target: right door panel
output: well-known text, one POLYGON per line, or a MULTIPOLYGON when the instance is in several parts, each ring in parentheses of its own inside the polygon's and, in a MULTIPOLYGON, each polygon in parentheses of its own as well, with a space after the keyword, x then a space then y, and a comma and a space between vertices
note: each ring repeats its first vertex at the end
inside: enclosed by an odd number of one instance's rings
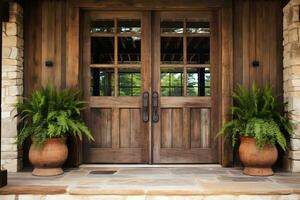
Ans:
POLYGON ((153 34, 152 39, 153 43, 152 84, 153 92, 157 92, 159 97, 158 109, 154 109, 152 105, 152 117, 158 115, 158 119, 152 119, 153 163, 218 163, 219 141, 214 139, 220 125, 219 120, 219 106, 218 102, 219 94, 219 41, 218 31, 219 26, 217 13, 211 12, 157 12, 153 17, 153 34))

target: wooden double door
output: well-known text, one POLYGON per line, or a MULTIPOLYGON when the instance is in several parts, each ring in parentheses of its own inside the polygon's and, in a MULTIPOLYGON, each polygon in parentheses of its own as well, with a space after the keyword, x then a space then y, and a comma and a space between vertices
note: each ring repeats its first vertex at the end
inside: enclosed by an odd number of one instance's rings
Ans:
POLYGON ((83 163, 217 163, 219 159, 219 148, 218 141, 214 137, 219 127, 219 111, 220 107, 218 103, 219 93, 219 30, 218 17, 217 13, 205 11, 189 12, 153 12, 85 11, 81 20, 81 84, 85 100, 90 103, 84 114, 84 118, 95 138, 95 142, 83 141, 83 163))

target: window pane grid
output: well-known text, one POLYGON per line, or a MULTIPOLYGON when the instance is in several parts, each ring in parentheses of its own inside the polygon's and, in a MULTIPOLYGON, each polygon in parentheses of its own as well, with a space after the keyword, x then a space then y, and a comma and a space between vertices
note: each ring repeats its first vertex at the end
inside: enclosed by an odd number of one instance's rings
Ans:
MULTIPOLYGON (((168 96, 167 93, 169 96, 173 96, 171 89, 177 88, 181 90, 179 97, 180 96, 210 96, 210 81, 208 86, 205 80, 203 84, 204 77, 201 77, 193 86, 189 85, 189 75, 188 68, 202 69, 208 69, 210 66, 209 56, 210 58, 210 27, 209 22, 197 19, 188 19, 186 18, 174 20, 162 19, 161 22, 161 60, 160 65, 161 69, 178 67, 182 69, 181 82, 181 86, 167 85, 166 86, 165 79, 161 77, 161 90, 162 96, 168 96), (191 95, 191 91, 196 87, 197 90, 196 95, 191 95), (169 48, 170 44, 171 43, 179 49, 174 51, 174 48, 169 48), (182 54, 177 52, 181 52, 180 47, 182 50, 182 54)), ((161 71, 161 76, 164 74, 161 71)))
POLYGON ((140 71, 141 57, 141 36, 142 28, 140 19, 124 19, 114 18, 112 19, 101 19, 91 22, 90 37, 100 41, 109 38, 110 43, 103 43, 99 42, 96 44, 91 39, 91 46, 94 46, 93 51, 91 48, 91 55, 94 55, 91 61, 90 67, 93 72, 91 74, 91 96, 139 96, 141 91, 141 75, 140 71), (105 49, 110 53, 103 52, 102 45, 106 45, 108 44, 112 45, 105 49), (109 78, 109 83, 100 80, 105 80, 109 78), (100 74, 105 74, 103 79, 100 74), (107 72, 109 70, 109 75, 107 72))

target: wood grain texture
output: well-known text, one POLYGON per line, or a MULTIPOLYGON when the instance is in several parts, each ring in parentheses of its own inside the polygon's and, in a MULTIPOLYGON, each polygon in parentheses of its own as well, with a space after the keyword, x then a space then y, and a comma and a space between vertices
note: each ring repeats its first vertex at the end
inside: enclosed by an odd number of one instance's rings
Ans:
POLYGON ((272 85, 276 96, 282 96, 282 21, 281 2, 273 0, 266 1, 234 0, 234 15, 233 17, 234 23, 234 82, 237 83, 242 84, 247 87, 251 86, 254 81, 258 86, 268 85, 272 85), (251 65, 254 60, 259 61, 260 66, 255 68, 251 65))
POLYGON ((28 186, 11 185, 0 188, 0 195, 17 195, 21 194, 38 195, 48 195, 65 194, 66 192, 67 186, 38 186, 36 185, 32 186, 28 186))
POLYGON ((66 86, 69 87, 78 87, 79 83, 79 8, 77 7, 70 7, 67 11, 68 22, 67 29, 67 56, 66 77, 66 86))
POLYGON ((95 140, 92 144, 93 147, 106 148, 111 148, 112 146, 112 110, 110 109, 91 109, 90 116, 91 123, 90 129, 92 133, 95 140))
POLYGON ((183 124, 183 113, 182 109, 176 108, 178 109, 172 109, 172 118, 168 120, 171 120, 172 124, 171 128, 172 132, 172 148, 182 148, 183 137, 183 126, 185 126, 185 124, 183 124))
MULTIPOLYGON (((186 16, 190 17, 201 16, 208 19, 217 18, 212 23, 210 37, 214 38, 211 42, 211 55, 215 56, 210 63, 212 78, 221 82, 212 81, 212 98, 184 98, 162 97, 159 106, 164 109, 174 108, 179 109, 191 109, 183 114, 182 120, 186 123, 190 120, 190 138, 195 137, 196 141, 190 140, 191 147, 199 145, 197 132, 195 132, 196 121, 201 120, 201 117, 192 120, 193 115, 197 116, 194 109, 200 109, 204 108, 211 109, 211 135, 216 134, 222 123, 231 118, 228 114, 228 109, 231 104, 231 90, 236 87, 237 83, 249 86, 254 82, 263 85, 269 84, 273 86, 274 92, 278 99, 282 100, 283 89, 282 72, 282 21, 281 2, 274 0, 265 1, 253 0, 239 0, 225 1, 221 0, 207 1, 197 1, 193 0, 183 1, 168 1, 156 0, 148 3, 144 0, 124 1, 116 0, 99 2, 95 0, 84 1, 80 0, 54 1, 45 0, 32 2, 24 2, 25 19, 24 24, 24 95, 28 97, 33 90, 52 80, 57 87, 76 87, 81 86, 83 80, 88 80, 89 74, 85 73, 83 66, 90 63, 81 59, 80 56, 90 57, 89 51, 82 51, 90 46, 89 42, 80 41, 81 32, 84 28, 79 24, 89 24, 82 21, 81 9, 94 10, 95 17, 106 15, 108 12, 110 16, 122 16, 126 11, 129 17, 136 16, 143 17, 142 25, 144 30, 141 35, 144 39, 141 50, 142 54, 147 56, 142 57, 143 68, 142 73, 142 91, 160 91, 159 71, 154 67, 160 64, 160 54, 158 50, 160 45, 160 31, 156 22, 159 17, 158 12, 166 17, 174 15, 171 12, 176 10, 177 16, 186 16), (55 65, 51 68, 45 67, 45 60, 52 60, 55 65), (255 59, 260 62, 259 68, 253 68, 252 63, 255 59), (207 17, 209 12, 213 12, 212 16, 207 17), (148 12, 152 8, 154 12, 148 12), (169 12, 163 12, 166 8, 169 12), (190 12, 178 12, 185 10, 190 12), (116 10, 111 12, 107 10, 116 10), (199 12, 195 10, 204 10, 199 12)), ((140 99, 136 98, 128 99, 121 99, 95 97, 91 99, 87 98, 91 107, 96 108, 112 109, 112 148, 119 148, 119 140, 113 139, 119 137, 119 119, 120 109, 137 109, 141 107, 140 99)), ((160 123, 148 123, 146 128, 143 124, 141 128, 153 131, 153 137, 148 133, 148 140, 152 144, 161 142, 156 133, 166 128, 160 123)), ((220 150, 217 145, 211 147, 219 150, 215 156, 221 159, 218 162, 228 164, 231 156, 229 145, 222 142, 220 150)), ((187 134, 189 126, 184 126, 183 142, 182 146, 186 148, 189 144, 187 134)), ((80 149, 76 149, 71 152, 77 155, 71 160, 80 159, 80 149)), ((152 150, 159 160, 158 147, 154 145, 152 150)), ((24 160, 27 161, 28 146, 24 146, 24 160)), ((169 147, 170 143, 167 136, 160 135, 166 138, 165 147, 169 147)), ((89 91, 88 86, 83 91, 84 98, 89 91)), ((167 113, 161 113, 161 118, 167 113)), ((212 138, 210 143, 215 145, 212 138)))
POLYGON ((210 110, 208 109, 201 109, 201 121, 200 125, 201 129, 201 140, 200 138, 201 144, 201 148, 210 148, 211 142, 211 137, 210 133, 211 127, 211 123, 210 125, 211 119, 210 110))
POLYGON ((195 109, 191 109, 191 119, 194 119, 192 120, 191 121, 191 147, 194 148, 200 148, 201 146, 201 109, 197 109, 193 108, 195 109))
MULTIPOLYGON (((222 20, 221 25, 221 39, 222 43, 221 50, 221 59, 222 89, 221 88, 222 94, 222 98, 221 103, 222 107, 221 116, 221 121, 223 125, 231 118, 230 113, 230 108, 232 105, 232 98, 231 98, 233 87, 233 35, 232 12, 232 7, 225 7, 227 8, 222 8, 221 15, 222 20)), ((221 158, 221 162, 223 166, 228 166, 232 165, 232 151, 231 144, 223 138, 222 145, 221 153, 222 157, 221 158)))
POLYGON ((180 1, 178 0, 174 1, 166 0, 168 1, 155 0, 151 1, 139 0, 115 0, 103 2, 100 3, 96 0, 73 0, 72 3, 74 5, 87 8, 97 7, 99 9, 107 9, 107 6, 108 7, 113 10, 121 10, 119 9, 126 10, 133 10, 131 9, 140 10, 175 10, 177 11, 181 9, 184 10, 188 9, 191 10, 199 9, 216 8, 224 6, 226 6, 227 2, 226 0, 212 0, 208 1, 204 0, 190 0, 180 1))

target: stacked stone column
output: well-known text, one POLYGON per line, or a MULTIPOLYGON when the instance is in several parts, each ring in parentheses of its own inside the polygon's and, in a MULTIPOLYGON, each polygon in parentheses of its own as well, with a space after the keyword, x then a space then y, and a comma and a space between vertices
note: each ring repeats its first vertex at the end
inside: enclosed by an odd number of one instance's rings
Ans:
POLYGON ((284 14, 283 25, 283 35, 284 39, 283 43, 284 49, 284 69, 283 73, 284 79, 284 100, 288 102, 288 109, 293 111, 292 119, 295 125, 294 132, 292 136, 291 141, 289 152, 287 158, 287 169, 294 172, 300 172, 300 27, 299 10, 300 0, 291 0, 286 6, 283 10, 284 14))
POLYGON ((23 42, 23 9, 16 3, 9 3, 9 22, 3 23, 3 30, 2 34, 3 38, 2 51, 2 101, 1 109, 2 114, 1 131, 1 159, 2 167, 6 169, 10 172, 18 171, 22 166, 22 152, 18 148, 15 142, 18 131, 17 130, 17 120, 13 117, 17 112, 13 107, 16 103, 21 101, 21 97, 23 94, 23 49, 24 51, 23 42))

